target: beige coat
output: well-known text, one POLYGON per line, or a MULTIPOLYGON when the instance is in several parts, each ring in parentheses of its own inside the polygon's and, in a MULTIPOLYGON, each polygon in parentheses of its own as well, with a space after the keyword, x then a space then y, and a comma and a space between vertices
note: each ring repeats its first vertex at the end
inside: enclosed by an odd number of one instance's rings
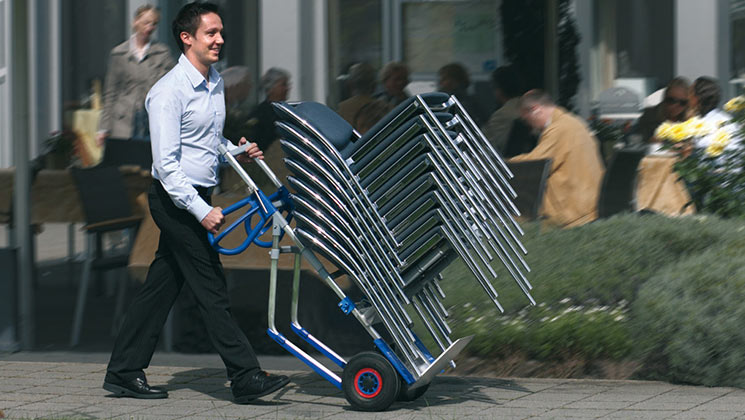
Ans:
POLYGON ((549 223, 565 227, 578 226, 597 219, 597 206, 604 168, 599 152, 599 146, 597 141, 587 128, 586 124, 580 119, 562 108, 557 107, 553 113, 551 121, 541 134, 536 147, 529 153, 516 156, 510 161, 552 159, 552 166, 548 179, 541 213, 549 223))
POLYGON ((110 137, 119 138, 130 138, 132 134, 135 114, 138 110, 143 110, 145 97, 152 86, 175 65, 169 49, 163 44, 155 42, 151 44, 143 61, 139 62, 131 53, 129 47, 130 40, 128 39, 111 50, 105 83, 103 111, 99 125, 99 130, 108 132, 110 137))

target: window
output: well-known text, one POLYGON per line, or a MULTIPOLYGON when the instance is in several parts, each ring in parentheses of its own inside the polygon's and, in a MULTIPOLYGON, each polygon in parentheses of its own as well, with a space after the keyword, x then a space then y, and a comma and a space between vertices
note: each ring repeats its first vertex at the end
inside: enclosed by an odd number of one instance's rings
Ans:
POLYGON ((731 77, 741 79, 745 78, 745 0, 731 0, 731 8, 730 12, 731 20, 731 77))
POLYGON ((350 65, 360 62, 367 62, 377 69, 383 65, 383 46, 382 33, 383 21, 381 0, 330 0, 328 4, 329 40, 329 60, 330 78, 329 82, 330 98, 329 103, 332 107, 347 95, 344 80, 350 65))
POLYGON ((402 4, 402 25, 403 59, 410 67, 412 72, 433 74, 442 66, 451 62, 461 62, 472 75, 487 73, 495 68, 495 59, 498 54, 498 19, 496 2, 489 0, 477 0, 475 1, 439 1, 433 2, 407 1, 402 4))

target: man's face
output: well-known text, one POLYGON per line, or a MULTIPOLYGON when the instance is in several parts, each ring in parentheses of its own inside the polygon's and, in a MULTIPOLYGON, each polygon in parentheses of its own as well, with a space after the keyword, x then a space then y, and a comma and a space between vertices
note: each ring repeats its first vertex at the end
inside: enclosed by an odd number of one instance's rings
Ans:
POLYGON ((219 60, 219 54, 224 41, 222 35, 223 27, 221 19, 218 14, 212 13, 202 14, 199 27, 198 27, 194 36, 186 32, 182 32, 182 42, 190 47, 190 51, 201 64, 208 65, 213 64, 219 60))
POLYGON ((400 70, 401 71, 396 71, 390 74, 388 78, 384 82, 384 86, 388 94, 394 96, 401 95, 403 91, 409 82, 408 75, 406 71, 400 70))
POLYGON ((538 130, 542 130, 544 128, 545 122, 542 117, 541 106, 538 105, 522 106, 520 112, 521 118, 529 125, 534 129, 538 130))

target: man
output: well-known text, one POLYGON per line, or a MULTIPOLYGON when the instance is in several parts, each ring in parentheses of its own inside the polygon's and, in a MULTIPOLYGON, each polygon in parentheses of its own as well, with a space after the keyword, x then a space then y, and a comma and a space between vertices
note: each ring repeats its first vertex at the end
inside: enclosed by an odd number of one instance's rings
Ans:
POLYGON ((470 85, 470 78, 467 70, 464 65, 455 62, 444 65, 437 71, 438 79, 437 83, 438 91, 453 95, 458 99, 477 126, 481 126, 488 118, 488 113, 484 111, 476 98, 468 93, 468 89, 470 85))
POLYGON ((411 96, 405 89, 409 83, 409 68, 402 62, 393 61, 386 64, 380 71, 380 81, 383 86, 383 91, 376 94, 374 98, 382 100, 394 107, 411 96))
POLYGON ((339 103, 337 113, 356 129, 359 129, 357 122, 360 111, 366 105, 376 100, 373 95, 376 85, 376 76, 375 69, 369 64, 365 62, 353 64, 349 70, 349 77, 347 81, 351 91, 352 96, 339 103))
POLYGON ((549 223, 564 227, 571 227, 585 224, 597 218, 597 203, 604 170, 599 153, 599 146, 597 141, 588 130, 584 122, 561 107, 555 105, 544 91, 532 90, 522 96, 520 103, 520 115, 528 124, 541 133, 536 147, 529 153, 516 156, 510 161, 552 159, 552 164, 547 183, 542 210, 542 214, 549 223))
POLYGON ((525 122, 520 119, 520 112, 519 108, 520 96, 525 92, 521 78, 517 70, 511 66, 503 66, 494 70, 491 77, 495 98, 501 107, 495 111, 482 129, 483 133, 495 149, 499 151, 503 156, 508 158, 519 154, 528 152, 535 147, 537 139, 525 122))
POLYGON ((655 141, 654 137, 654 133, 658 126, 666 121, 677 122, 681 122, 686 120, 688 116, 689 102, 689 84, 688 80, 682 77, 676 77, 670 81, 665 89, 662 102, 655 106, 646 108, 636 124, 633 131, 641 136, 641 142, 648 142, 655 141))
MULTIPOLYGON (((290 382, 287 377, 268 374, 261 369, 250 344, 231 316, 225 278, 218 255, 208 242, 207 232, 216 233, 224 221, 221 208, 210 206, 210 190, 217 183, 218 143, 234 148, 222 135, 225 113, 223 80, 212 66, 217 61, 223 42, 222 33, 223 27, 216 5, 208 3, 190 3, 180 10, 172 25, 173 33, 182 52, 177 65, 154 85, 146 98, 146 107, 149 114, 153 157, 153 184, 149 192, 150 211, 161 232, 159 246, 143 287, 133 301, 114 345, 103 387, 117 396, 140 398, 167 398, 167 392, 161 388, 148 386, 143 370, 148 366, 167 315, 185 281, 193 291, 212 342, 225 364, 235 403, 245 403, 275 391, 290 382)), ((252 143, 246 147, 243 160, 262 158, 262 152, 252 143)))

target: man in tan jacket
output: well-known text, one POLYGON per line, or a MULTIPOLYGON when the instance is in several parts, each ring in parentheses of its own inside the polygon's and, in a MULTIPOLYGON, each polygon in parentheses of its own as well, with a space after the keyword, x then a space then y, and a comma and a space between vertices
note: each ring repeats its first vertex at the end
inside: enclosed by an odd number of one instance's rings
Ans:
POLYGON ((553 103, 545 92, 538 90, 531 90, 522 96, 520 103, 521 117, 532 127, 541 132, 537 146, 531 152, 516 156, 510 161, 552 159, 552 165, 547 182, 541 214, 549 223, 564 227, 574 227, 597 219, 597 204, 604 170, 604 166, 600 157, 598 142, 581 119, 553 103))

